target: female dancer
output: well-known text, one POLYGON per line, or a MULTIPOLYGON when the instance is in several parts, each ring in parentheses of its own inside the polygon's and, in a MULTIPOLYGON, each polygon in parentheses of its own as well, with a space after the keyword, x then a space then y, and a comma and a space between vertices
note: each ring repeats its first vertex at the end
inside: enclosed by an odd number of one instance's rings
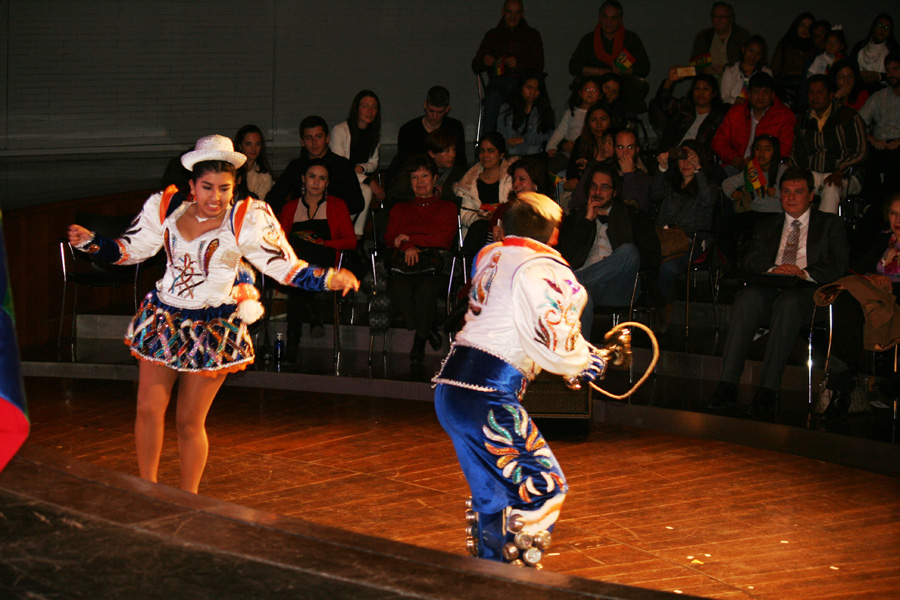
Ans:
POLYGON ((164 433, 164 416, 176 381, 180 382, 176 417, 181 468, 181 489, 196 493, 209 452, 204 420, 227 373, 243 369, 254 360, 254 351, 246 326, 261 315, 257 292, 242 257, 284 284, 311 289, 358 290, 358 280, 348 271, 319 268, 297 260, 269 206, 260 201, 241 199, 234 202, 235 172, 245 161, 245 155, 233 151, 232 140, 215 134, 198 140, 194 149, 181 157, 182 165, 192 172, 189 197, 182 196, 174 186, 150 197, 129 229, 118 240, 105 239, 78 225, 69 225, 68 240, 81 250, 117 264, 135 264, 155 255, 163 247, 167 254, 166 274, 146 297, 126 333, 126 342, 139 360, 139 384, 135 434, 140 477, 156 483, 164 433))

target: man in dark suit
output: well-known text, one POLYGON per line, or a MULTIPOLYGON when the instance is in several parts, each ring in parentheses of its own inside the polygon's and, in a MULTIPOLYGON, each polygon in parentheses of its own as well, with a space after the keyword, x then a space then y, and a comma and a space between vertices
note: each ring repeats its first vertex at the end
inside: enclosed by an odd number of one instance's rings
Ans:
POLYGON ((640 269, 645 285, 655 285, 661 259, 659 241, 654 226, 644 214, 621 201, 621 181, 615 166, 601 163, 594 165, 589 174, 588 202, 564 218, 560 228, 557 249, 568 262, 588 294, 588 301, 582 314, 582 335, 589 340, 594 316, 593 310, 596 305, 627 306, 631 299, 636 275, 640 269))
POLYGON ((265 199, 277 216, 288 201, 299 196, 302 189, 302 178, 309 162, 314 159, 321 158, 325 161, 328 171, 328 194, 343 199, 351 215, 355 215, 361 212, 365 206, 355 169, 348 159, 336 154, 329 149, 329 129, 325 120, 318 116, 308 116, 301 121, 299 129, 303 148, 300 157, 290 162, 267 195, 265 199))
POLYGON ((835 215, 811 210, 814 182, 812 173, 807 168, 791 167, 785 171, 780 181, 783 215, 760 221, 742 265, 747 274, 765 274, 793 278, 780 282, 774 278, 770 285, 750 285, 735 296, 723 353, 722 379, 706 408, 717 410, 728 408, 736 404, 736 390, 749 348, 759 327, 767 325, 770 331, 760 375, 760 385, 746 414, 753 416, 769 415, 776 410, 783 371, 800 328, 810 322, 814 308, 813 294, 817 287, 831 282, 844 275, 849 263, 849 251, 843 221, 835 215))

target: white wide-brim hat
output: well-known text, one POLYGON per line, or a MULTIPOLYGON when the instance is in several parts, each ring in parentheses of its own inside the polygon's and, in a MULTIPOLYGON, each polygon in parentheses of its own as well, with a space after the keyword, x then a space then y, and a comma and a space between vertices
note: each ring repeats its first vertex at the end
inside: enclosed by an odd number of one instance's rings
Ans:
POLYGON ((216 160, 228 162, 238 168, 244 164, 247 158, 244 154, 234 151, 234 147, 231 139, 220 135, 211 135, 198 139, 195 145, 195 149, 184 154, 181 158, 181 163, 187 170, 191 171, 196 163, 204 161, 216 160))

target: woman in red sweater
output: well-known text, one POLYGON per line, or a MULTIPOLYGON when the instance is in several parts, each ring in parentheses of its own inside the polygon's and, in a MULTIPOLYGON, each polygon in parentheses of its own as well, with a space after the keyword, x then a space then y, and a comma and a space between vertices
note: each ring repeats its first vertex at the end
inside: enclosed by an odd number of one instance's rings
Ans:
MULTIPOLYGON (((337 264, 339 252, 356 248, 357 242, 351 218, 344 200, 327 194, 329 175, 328 169, 323 159, 314 159, 309 162, 302 177, 302 192, 283 207, 279 220, 297 257, 310 263, 324 265, 337 264)), ((288 319, 286 357, 290 362, 294 359, 300 339, 303 316, 308 316, 311 337, 322 337, 325 332, 311 291, 288 289, 287 315, 288 319)))
POLYGON ((436 350, 440 350, 444 339, 435 326, 435 312, 439 295, 446 278, 442 273, 441 251, 449 250, 457 233, 457 206, 436 196, 434 184, 438 171, 435 161, 426 155, 416 155, 406 161, 404 168, 416 196, 412 200, 401 202, 392 207, 386 232, 384 237, 388 247, 395 250, 390 269, 389 294, 392 308, 402 314, 407 328, 416 332, 410 355, 411 362, 417 364, 423 360, 426 340, 436 350))

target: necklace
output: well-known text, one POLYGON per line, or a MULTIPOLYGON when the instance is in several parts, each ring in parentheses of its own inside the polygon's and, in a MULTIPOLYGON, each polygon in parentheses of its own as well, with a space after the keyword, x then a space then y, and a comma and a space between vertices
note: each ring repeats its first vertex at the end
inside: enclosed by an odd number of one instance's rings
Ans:
POLYGON ((208 217, 200 217, 199 215, 195 215, 196 220, 201 223, 217 218, 218 218, 218 216, 208 217))

